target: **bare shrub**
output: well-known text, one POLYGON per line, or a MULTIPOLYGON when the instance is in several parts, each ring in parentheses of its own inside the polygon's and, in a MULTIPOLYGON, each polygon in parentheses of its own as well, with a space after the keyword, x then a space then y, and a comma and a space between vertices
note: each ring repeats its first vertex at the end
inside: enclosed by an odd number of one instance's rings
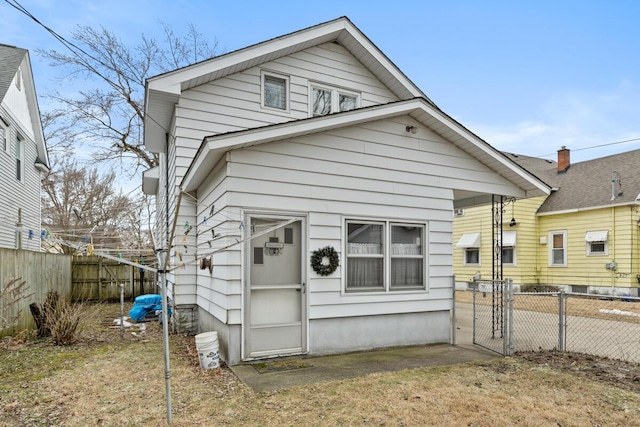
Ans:
POLYGON ((543 284, 522 284, 519 292, 526 293, 530 293, 551 292, 558 292, 559 290, 558 286, 543 284))

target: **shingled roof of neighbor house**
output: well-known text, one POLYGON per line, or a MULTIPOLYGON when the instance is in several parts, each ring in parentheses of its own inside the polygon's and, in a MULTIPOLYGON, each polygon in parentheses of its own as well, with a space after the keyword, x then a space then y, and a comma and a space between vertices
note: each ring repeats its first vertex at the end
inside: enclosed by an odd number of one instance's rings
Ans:
POLYGON ((27 52, 27 50, 3 44, 0 44, 0 101, 4 98, 22 61, 27 52))
POLYGON ((640 203, 640 149, 568 165, 567 171, 561 172, 554 168, 535 173, 540 179, 557 189, 550 194, 538 210, 538 214, 559 212, 640 203))

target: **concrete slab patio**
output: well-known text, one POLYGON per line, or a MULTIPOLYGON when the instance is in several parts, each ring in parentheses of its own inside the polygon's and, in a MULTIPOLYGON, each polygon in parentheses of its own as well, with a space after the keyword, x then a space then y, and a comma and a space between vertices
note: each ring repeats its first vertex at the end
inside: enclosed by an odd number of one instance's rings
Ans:
POLYGON ((318 357, 306 357, 276 361, 265 361, 253 364, 238 365, 230 368, 237 377, 256 392, 275 390, 301 385, 359 377, 374 373, 426 367, 451 365, 493 359, 501 356, 496 353, 472 345, 471 312, 467 304, 462 306, 456 304, 458 311, 456 318, 456 345, 444 344, 405 347, 318 357))

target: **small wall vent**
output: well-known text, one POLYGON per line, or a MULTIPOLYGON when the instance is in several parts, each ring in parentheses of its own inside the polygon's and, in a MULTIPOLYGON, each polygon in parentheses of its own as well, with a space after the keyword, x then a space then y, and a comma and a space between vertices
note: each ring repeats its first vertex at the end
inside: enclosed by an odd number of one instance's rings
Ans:
POLYGON ((460 208, 454 210, 454 217, 457 217, 464 216, 464 209, 460 208))

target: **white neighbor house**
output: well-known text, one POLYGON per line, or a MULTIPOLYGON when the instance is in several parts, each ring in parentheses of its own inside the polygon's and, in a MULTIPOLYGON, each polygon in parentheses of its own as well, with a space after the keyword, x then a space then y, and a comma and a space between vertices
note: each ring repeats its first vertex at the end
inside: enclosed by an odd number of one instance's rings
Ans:
POLYGON ((144 172, 143 190, 157 197, 156 240, 163 244, 169 239, 176 216, 175 236, 170 253, 170 265, 184 265, 167 276, 177 327, 194 333, 217 330, 222 358, 230 365, 259 358, 297 354, 319 355, 393 346, 448 342, 453 283, 453 208, 485 202, 495 193, 520 198, 549 194, 549 188, 440 110, 377 47, 346 18, 340 18, 148 79, 146 86, 145 148, 160 155, 160 166, 144 172), (339 267, 329 275, 319 275, 311 266, 312 253, 329 245, 339 253, 339 267), (193 261, 225 246, 212 257, 212 270, 193 261))
POLYGON ((41 172, 48 171, 48 158, 37 101, 35 88, 28 51, 16 47, 0 44, 0 220, 0 248, 21 249, 40 251, 41 203, 40 193, 41 187, 41 172))

